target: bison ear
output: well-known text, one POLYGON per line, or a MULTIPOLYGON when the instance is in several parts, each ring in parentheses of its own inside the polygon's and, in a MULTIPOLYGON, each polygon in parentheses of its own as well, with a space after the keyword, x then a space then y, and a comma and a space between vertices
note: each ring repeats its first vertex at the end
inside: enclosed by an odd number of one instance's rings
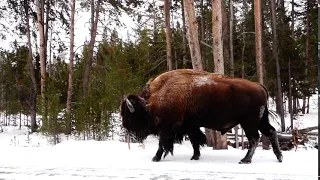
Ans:
POLYGON ((126 104, 128 108, 131 113, 134 113, 135 111, 134 107, 128 98, 125 99, 126 103, 126 104))

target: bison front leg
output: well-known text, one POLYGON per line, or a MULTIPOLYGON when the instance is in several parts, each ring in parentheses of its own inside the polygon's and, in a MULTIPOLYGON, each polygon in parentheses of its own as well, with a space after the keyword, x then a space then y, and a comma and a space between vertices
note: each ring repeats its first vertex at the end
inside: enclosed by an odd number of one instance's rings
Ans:
POLYGON ((152 159, 152 161, 156 162, 160 161, 163 154, 164 153, 163 159, 164 158, 169 154, 169 151, 173 156, 173 148, 174 138, 173 133, 168 133, 170 134, 161 134, 160 137, 158 149, 155 155, 152 159))
POLYGON ((206 144, 206 137, 203 133, 199 128, 198 128, 189 132, 188 135, 190 139, 190 141, 193 147, 194 152, 193 155, 190 160, 199 160, 200 156, 201 156, 200 151, 200 145, 203 146, 206 144))
POLYGON ((152 159, 152 161, 156 162, 160 161, 163 153, 164 152, 163 147, 160 139, 159 142, 158 149, 155 155, 152 159))

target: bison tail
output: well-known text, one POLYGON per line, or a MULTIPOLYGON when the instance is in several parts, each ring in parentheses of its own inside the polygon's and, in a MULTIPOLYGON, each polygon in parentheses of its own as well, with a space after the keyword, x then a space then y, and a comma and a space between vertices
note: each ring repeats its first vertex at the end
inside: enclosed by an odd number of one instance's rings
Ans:
POLYGON ((268 109, 268 107, 265 107, 265 109, 262 117, 260 122, 259 129, 260 130, 262 134, 268 134, 272 131, 276 131, 275 127, 274 127, 273 123, 270 122, 269 115, 273 116, 273 112, 268 109))
POLYGON ((269 97, 268 89, 267 91, 267 89, 264 85, 260 84, 260 85, 265 91, 267 95, 267 101, 269 97))
POLYGON ((197 130, 196 136, 198 140, 199 144, 199 145, 203 147, 203 146, 207 145, 207 139, 205 135, 199 127, 197 130))
POLYGON ((199 145, 203 147, 203 146, 207 145, 207 140, 206 136, 202 133, 202 135, 199 142, 199 145))
POLYGON ((267 105, 266 106, 264 110, 263 114, 261 118, 261 123, 269 123, 269 111, 267 105))

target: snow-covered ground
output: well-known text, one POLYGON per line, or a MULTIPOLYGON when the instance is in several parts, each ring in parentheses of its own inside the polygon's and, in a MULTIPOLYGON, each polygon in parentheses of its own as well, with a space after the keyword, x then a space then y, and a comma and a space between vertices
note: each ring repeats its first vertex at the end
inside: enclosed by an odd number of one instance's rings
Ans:
MULTIPOLYGON (((17 126, 2 126, 3 132, 0 133, 0 180, 5 179, 17 179, 21 180, 30 179, 48 180, 53 179, 74 179, 78 180, 85 179, 133 179, 170 180, 181 179, 187 180, 203 179, 266 180, 303 180, 314 180, 318 179, 318 150, 310 146, 299 147, 297 150, 283 151, 284 158, 282 163, 278 162, 272 150, 262 150, 260 146, 257 149, 251 164, 238 164, 239 160, 245 156, 247 149, 243 150, 230 147, 228 150, 217 150, 215 151, 208 147, 202 148, 200 160, 196 161, 188 160, 192 157, 193 150, 189 141, 185 141, 180 145, 175 143, 174 156, 168 155, 165 159, 158 162, 152 162, 151 159, 154 155, 157 149, 158 142, 156 138, 151 136, 145 141, 145 149, 143 149, 136 143, 130 143, 131 149, 128 149, 128 143, 120 142, 116 137, 114 141, 97 141, 91 140, 83 141, 70 138, 62 137, 62 142, 52 146, 50 139, 38 133, 28 135, 28 130, 24 125, 20 131, 17 126)), ((295 123, 295 127, 302 128, 314 126, 318 126, 317 102, 314 95, 310 101, 310 113, 303 116, 299 116, 295 123)), ((287 115, 286 120, 286 126, 289 127, 289 118, 287 115)))
POLYGON ((155 154, 157 147, 157 139, 151 136, 145 141, 145 150, 135 143, 130 143, 131 148, 129 151, 127 143, 116 141, 78 141, 70 139, 53 146, 48 142, 47 138, 38 134, 27 135, 27 129, 20 130, 4 127, 4 132, 0 134, 0 150, 1 154, 0 163, 0 179, 58 179, 62 178, 73 179, 165 179, 243 179, 248 180, 295 179, 317 179, 318 167, 318 150, 311 148, 300 148, 296 151, 283 151, 284 160, 280 164, 271 150, 262 150, 260 146, 256 151, 251 164, 238 164, 239 160, 244 157, 247 150, 235 149, 231 147, 227 150, 221 150, 213 151, 211 148, 205 147, 201 149, 201 158, 197 161, 193 161, 189 160, 192 155, 193 150, 189 141, 186 141, 181 145, 175 143, 174 156, 169 155, 163 160, 159 162, 152 162, 151 159, 155 154))
MULTIPOLYGON (((235 149, 231 147, 227 150, 220 150, 214 151, 209 147, 202 148, 200 160, 196 161, 189 160, 193 152, 192 147, 188 140, 181 145, 175 144, 174 156, 169 155, 163 160, 159 162, 152 162, 151 159, 155 154, 157 147, 157 139, 153 137, 149 137, 145 143, 145 150, 135 143, 131 143, 131 149, 127 149, 129 144, 117 141, 84 141, 66 140, 54 146, 47 144, 43 141, 35 146, 34 145, 27 146, 28 143, 10 143, 8 134, 0 133, 1 152, 0 171, 0 179, 58 179, 62 178, 73 179, 180 179, 258 179, 262 180, 273 179, 317 179, 318 161, 318 153, 317 149, 306 149, 300 148, 296 151, 283 151, 284 161, 280 164, 271 150, 263 150, 259 147, 256 151, 251 164, 238 164, 239 160, 244 157, 247 150, 235 149)), ((30 136, 31 141, 42 140, 39 136, 30 136)), ((13 130, 11 135, 19 136, 20 130, 13 130)))

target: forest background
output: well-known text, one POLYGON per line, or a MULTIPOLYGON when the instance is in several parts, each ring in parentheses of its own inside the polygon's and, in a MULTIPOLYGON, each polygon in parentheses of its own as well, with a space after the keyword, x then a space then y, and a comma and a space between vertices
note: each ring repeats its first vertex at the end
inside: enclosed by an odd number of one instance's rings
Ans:
MULTIPOLYGON (((8 125, 11 115, 25 115, 31 118, 28 125, 31 132, 39 131, 49 136, 55 136, 61 133, 83 136, 83 139, 103 140, 109 136, 109 132, 115 124, 112 114, 118 113, 121 99, 128 93, 139 93, 149 79, 163 72, 174 69, 187 68, 201 69, 211 72, 218 72, 229 76, 240 77, 259 82, 267 87, 271 97, 275 99, 283 131, 287 131, 283 118, 288 115, 293 119, 300 113, 309 113, 309 97, 317 91, 317 62, 318 18, 317 1, 313 0, 304 1, 292 0, 242 0, 215 1, 207 0, 163 0, 121 0, 7 0, 0 3, 0 34, 1 38, 0 61, 0 111, 5 120, 2 125, 8 125), (303 99, 303 104, 299 103, 298 99, 303 99), (284 114, 288 106, 289 114, 284 114)), ((213 134, 218 132, 206 132, 208 139, 214 141, 213 134)), ((223 148, 224 140, 210 144, 222 144, 216 149, 223 148)))

